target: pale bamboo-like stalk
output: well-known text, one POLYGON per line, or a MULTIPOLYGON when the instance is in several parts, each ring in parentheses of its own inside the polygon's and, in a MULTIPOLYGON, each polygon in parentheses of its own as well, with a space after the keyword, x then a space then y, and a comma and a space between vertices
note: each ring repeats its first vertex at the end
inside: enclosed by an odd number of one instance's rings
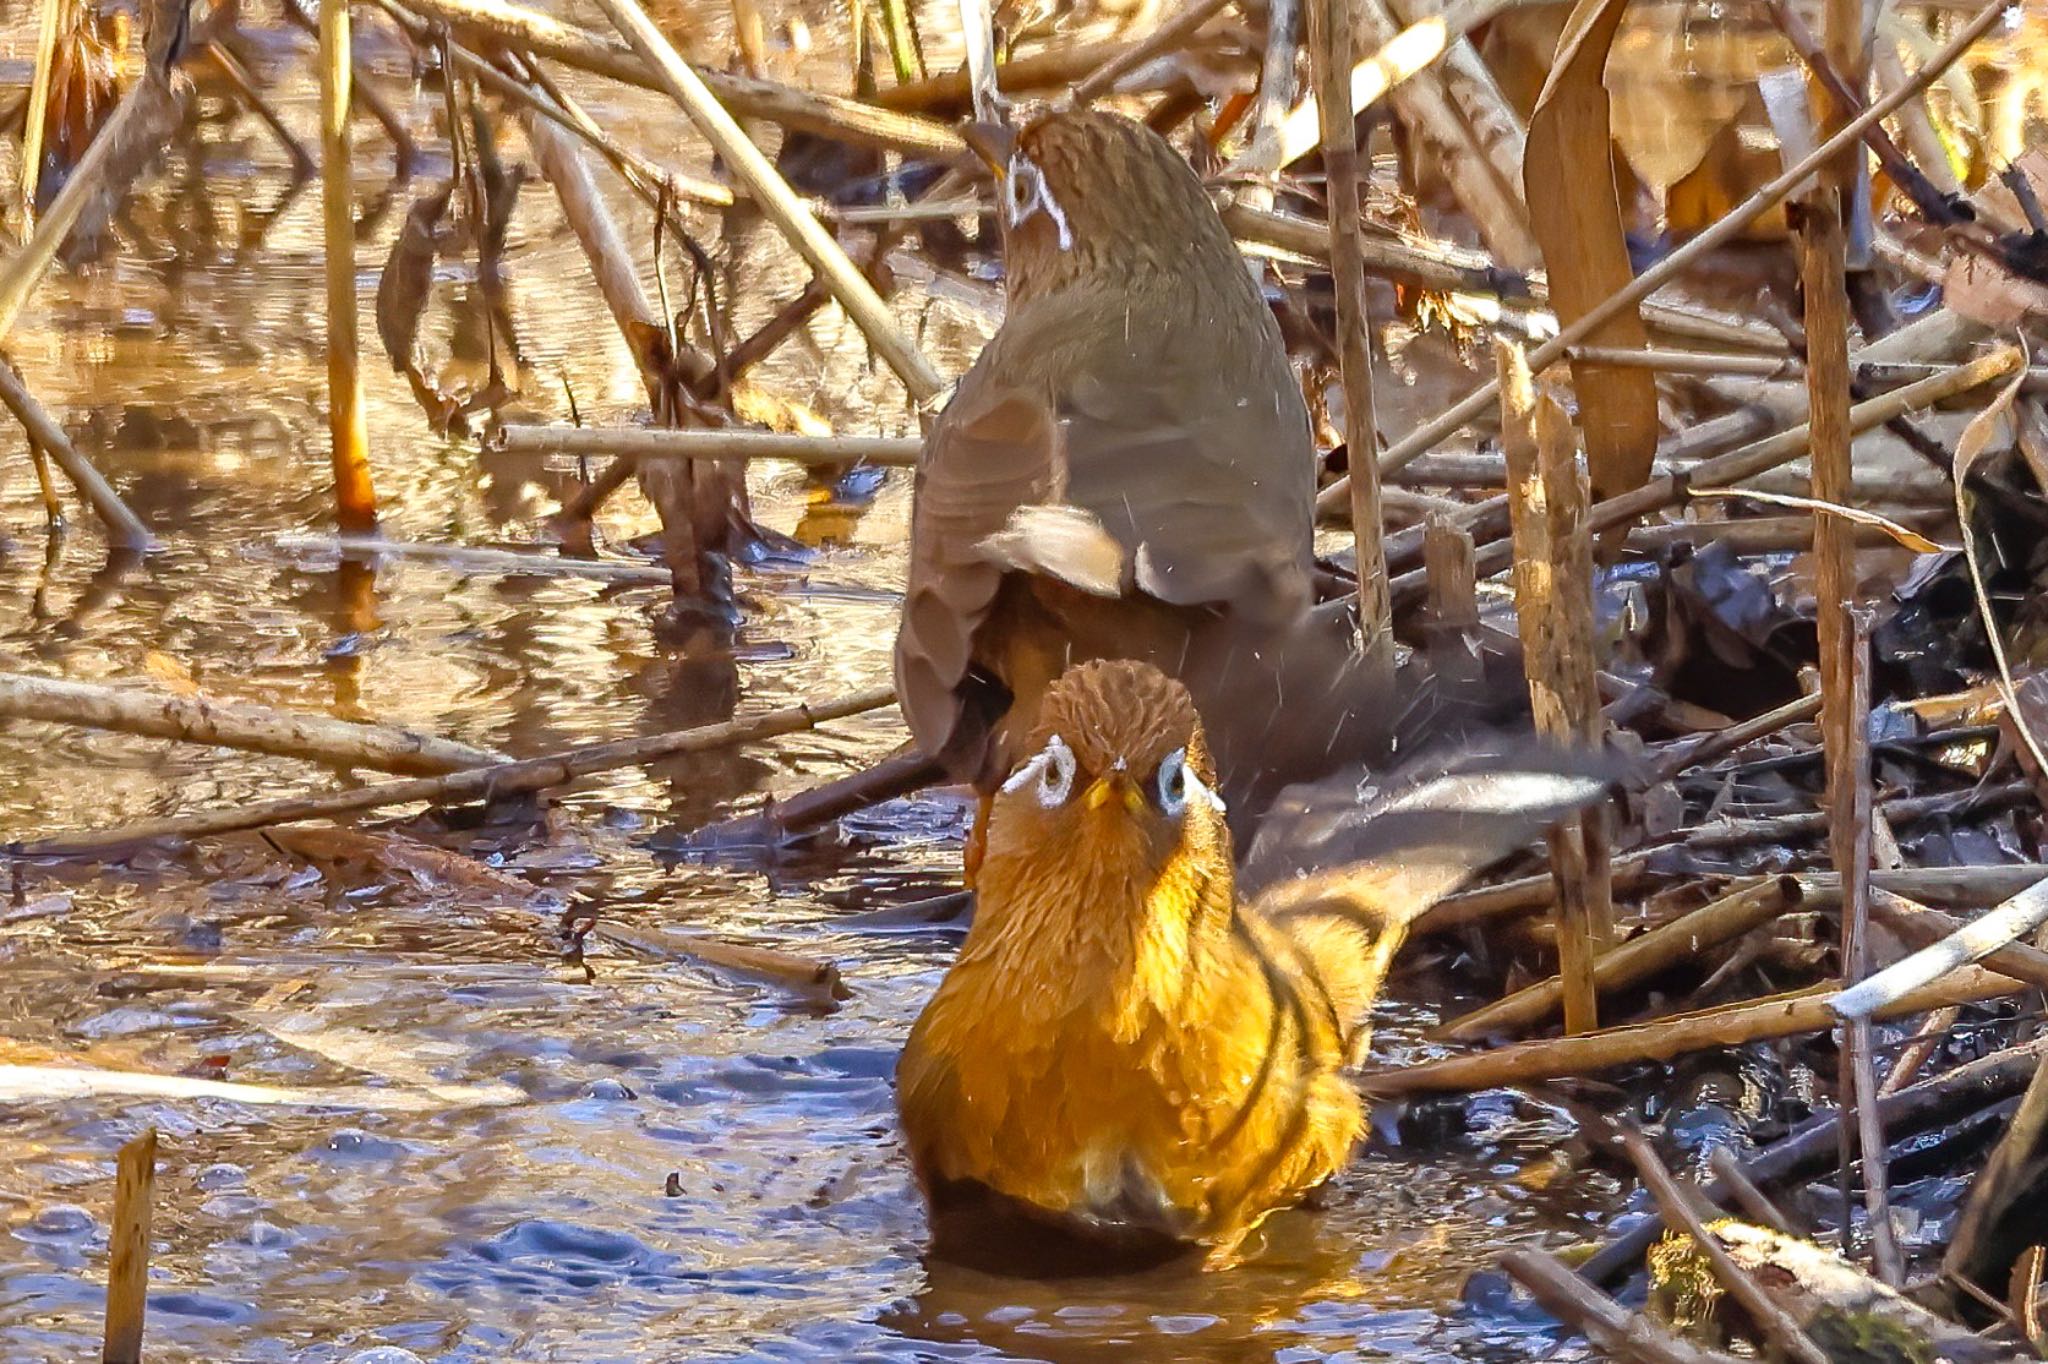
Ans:
POLYGON ((795 706, 740 719, 673 732, 568 750, 555 754, 426 778, 416 778, 326 794, 291 797, 137 823, 110 830, 72 832, 7 846, 14 856, 54 856, 96 852, 158 838, 197 837, 417 803, 444 803, 497 798, 560 786, 586 775, 689 753, 710 752, 810 728, 824 722, 882 708, 895 702, 893 688, 874 688, 822 703, 795 706))
POLYGON ((367 421, 361 381, 349 108, 352 75, 349 0, 320 0, 319 41, 323 226, 327 312, 326 327, 330 441, 337 524, 345 532, 362 532, 376 526, 377 506, 369 459, 367 421))
MULTIPOLYGON (((1538 372, 1560 359, 1624 308, 1632 307, 1694 265, 1700 258, 1730 241, 1817 170, 1859 139, 1863 131, 1927 88, 1993 26, 2010 5, 2012 0, 1988 0, 1910 80, 1874 103, 1798 163, 1763 186, 1690 241, 1642 273, 1600 305, 1530 354, 1530 366, 1538 372)), ((1381 472, 1395 469, 1426 452, 1496 402, 1500 393, 1498 379, 1489 381, 1388 449, 1381 457, 1381 472)), ((1349 492, 1341 478, 1318 494, 1318 511, 1341 506, 1349 492)))
POLYGON ((435 774, 507 761, 505 755, 414 730, 292 712, 258 704, 176 694, 151 687, 120 687, 0 672, 0 718, 42 721, 304 759, 344 767, 359 767, 411 775, 435 774))
POLYGON ((612 428, 509 424, 498 428, 488 441, 491 451, 513 455, 566 455, 644 459, 732 458, 750 460, 785 460, 811 466, 833 466, 856 462, 882 467, 915 467, 923 443, 919 437, 815 436, 735 428, 674 429, 662 428, 612 428))
MULTIPOLYGON (((1594 1073, 1614 1067, 1649 1061, 1666 1061, 1693 1051, 1738 1046, 1754 1041, 1823 1032, 1835 1021, 1823 986, 1774 997, 1569 1037, 1519 1043, 1484 1052, 1414 1065, 1365 1072, 1361 1079, 1371 1093, 1466 1092, 1594 1073)), ((1949 1005, 2008 996, 2031 987, 1981 967, 1969 967, 1933 985, 1907 994, 1875 1015, 1880 1020, 1910 1016, 1949 1005)))
POLYGON ((20 194, 25 223, 33 224, 44 145, 44 131, 57 46, 69 8, 69 0, 43 0, 40 10, 39 26, 34 68, 29 93, 21 149, 20 194))
POLYGON ((1308 42, 1313 78, 1320 96, 1323 156, 1326 176, 1333 286, 1335 292, 1341 380, 1345 404, 1345 434, 1353 468, 1361 472, 1352 482, 1351 509, 1356 552, 1360 641, 1369 666, 1362 683, 1374 695, 1391 695, 1394 655, 1377 468, 1378 439, 1374 411, 1374 376, 1363 251, 1361 184, 1355 122, 1348 98, 1347 79, 1353 52, 1350 0, 1308 0, 1308 42))
POLYGON ((936 399, 946 384, 914 344, 898 330, 887 306, 869 281, 745 133, 692 67, 685 62, 636 0, 598 0, 601 7, 658 78, 662 89, 678 102, 794 248, 819 275, 851 319, 903 383, 913 400, 922 406, 936 399))

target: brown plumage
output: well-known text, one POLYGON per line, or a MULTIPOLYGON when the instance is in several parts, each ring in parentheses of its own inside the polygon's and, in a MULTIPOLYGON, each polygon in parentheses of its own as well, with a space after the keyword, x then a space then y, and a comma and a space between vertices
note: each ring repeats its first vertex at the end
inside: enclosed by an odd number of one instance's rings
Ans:
POLYGON ((1160 136, 1106 112, 1061 112, 1022 130, 999 178, 1009 302, 1006 318, 929 434, 917 476, 907 597, 896 646, 897 691, 918 744, 988 796, 1038 721, 1040 696, 1071 662, 1139 657, 1186 681, 1214 725, 1214 753, 1226 793, 1246 811, 1284 779, 1312 775, 1336 756, 1370 749, 1388 725, 1386 698, 1365 698, 1350 673, 1350 635, 1343 622, 1310 616, 1315 455, 1307 412, 1275 322, 1195 174, 1160 136))
POLYGON ((1425 782, 1400 792, 1358 830, 1356 782, 1287 801, 1275 819, 1319 853, 1371 847, 1375 861, 1303 875, 1284 849, 1261 846, 1251 864, 1280 876, 1255 902, 1242 898, 1203 727, 1188 689, 1146 664, 1116 660, 1077 665, 1046 692, 1022 762, 993 798, 974 922, 959 957, 912 1029, 898 1069, 899 1105, 911 1159, 932 1207, 935 1250, 949 1257, 1014 1269, 1021 1254, 1049 1253, 1037 1267, 1059 1272, 1139 1263, 1197 1250, 1213 1265, 1230 1262, 1248 1232, 1339 1170, 1363 1126, 1364 1105, 1343 1072, 1364 1049, 1369 1011, 1410 919, 1440 894, 1600 789, 1598 782, 1527 769, 1425 782), (1400 847, 1369 835, 1373 825, 1398 829, 1400 847))

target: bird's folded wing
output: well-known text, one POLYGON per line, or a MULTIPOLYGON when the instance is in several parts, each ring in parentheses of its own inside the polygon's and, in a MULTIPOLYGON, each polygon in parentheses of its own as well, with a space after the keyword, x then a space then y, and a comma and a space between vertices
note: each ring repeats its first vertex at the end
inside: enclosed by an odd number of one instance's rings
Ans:
POLYGON ((1091 511, 1132 556, 1137 587, 1148 595, 1177 606, 1226 605, 1281 620, 1309 605, 1313 502, 1313 452, 1304 432, 1299 441, 1275 442, 1272 417, 1232 405, 1205 404, 1198 419, 1136 374, 1081 381, 1060 401, 1064 501, 1091 511))
POLYGON ((1001 533, 1018 507, 1036 504, 1055 492, 1056 424, 1049 406, 1039 398, 991 381, 983 370, 970 373, 928 438, 917 475, 906 598, 896 645, 896 678, 899 698, 912 731, 926 751, 939 752, 948 743, 957 715, 956 691, 970 666, 974 635, 989 612, 1005 569, 982 548, 988 537, 1001 533))

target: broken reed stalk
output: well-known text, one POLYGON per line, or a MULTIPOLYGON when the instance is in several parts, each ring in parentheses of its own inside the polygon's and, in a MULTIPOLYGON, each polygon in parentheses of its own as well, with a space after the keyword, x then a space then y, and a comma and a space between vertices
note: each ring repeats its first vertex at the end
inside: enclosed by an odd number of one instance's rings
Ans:
POLYGON ((1530 1249, 1511 1249, 1501 1257, 1502 1268, 1525 1287, 1546 1310, 1581 1333, 1599 1349, 1616 1359, 1645 1364, 1737 1364, 1737 1356, 1703 1349, 1665 1331, 1648 1315, 1622 1306, 1550 1254, 1530 1249))
POLYGON ((505 755, 401 727, 350 722, 250 703, 181 695, 149 687, 116 687, 0 672, 0 719, 43 721, 309 760, 346 768, 362 767, 406 775, 432 775, 508 761, 505 755))
POLYGON ((721 973, 768 984, 810 1004, 827 1009, 852 996, 836 963, 761 944, 736 942, 697 933, 601 921, 591 927, 588 935, 652 958, 692 960, 721 973))
POLYGON ((378 517, 368 449, 367 420, 360 372, 351 140, 349 124, 352 37, 348 0, 319 0, 319 42, 323 228, 327 314, 326 325, 329 425, 337 526, 346 533, 373 530, 378 517))
POLYGON ((109 1240, 108 1293, 102 1357, 103 1364, 141 1364, 146 1303, 156 1154, 158 1138, 153 1126, 121 1147, 117 1156, 116 1186, 109 1240))
POLYGON ((12 856, 65 856, 103 852, 157 838, 190 838, 417 803, 441 804, 522 794, 564 785, 585 775, 692 753, 711 752, 803 730, 894 704, 893 688, 874 688, 822 703, 792 706, 752 717, 668 733, 567 750, 554 754, 433 777, 386 783, 352 790, 282 799, 137 823, 111 830, 65 833, 8 845, 6 851, 12 856))
POLYGON ((0 402, 24 425, 30 444, 54 460, 103 522, 113 543, 130 550, 150 550, 156 543, 142 522, 97 468, 76 449, 62 425, 34 398, 10 358, 0 351, 0 402))
POLYGON ((1668 1226, 1681 1228, 1689 1235, 1707 1261, 1716 1279, 1762 1332, 1768 1343, 1796 1364, 1829 1364, 1829 1359, 1801 1327, 1729 1254, 1724 1246, 1703 1223, 1685 1192, 1640 1132, 1630 1129, 1623 1133, 1623 1147, 1668 1226))
MULTIPOLYGON (((1532 710, 1538 732, 1566 744, 1581 744, 1585 737, 1583 687, 1593 686, 1589 620, 1584 623, 1588 639, 1580 642, 1577 600, 1582 591, 1590 613, 1590 545, 1583 533, 1583 498, 1576 498, 1578 479, 1567 419, 1551 398, 1535 393, 1522 349, 1504 341, 1495 343, 1503 403, 1503 447, 1508 463, 1514 542, 1514 595, 1532 710), (1550 476, 1561 461, 1568 467, 1570 480, 1550 476)), ((1552 827, 1547 834, 1556 888, 1556 920, 1565 1032, 1583 1034, 1598 1027, 1593 957, 1611 934, 1611 881, 1605 863, 1597 869, 1590 863, 1577 819, 1552 827), (1595 901, 1604 891, 1610 897, 1604 922, 1595 901)), ((1597 695, 1590 705, 1597 725, 1597 695)))
MULTIPOLYGON (((1519 163, 1506 170, 1501 159, 1511 154, 1498 140, 1484 141, 1454 101, 1436 59, 1448 53, 1449 44, 1433 45, 1430 62, 1387 90, 1386 97, 1415 145, 1441 169, 1455 199, 1472 219, 1482 239, 1501 265, 1523 272, 1539 269, 1544 262, 1519 191, 1519 163)), ((1383 46, 1397 41, 1405 31, 1381 0, 1358 0, 1352 12, 1366 40, 1383 46)))
MULTIPOLYGON (((1545 280, 1501 268, 1487 254, 1447 242, 1385 236, 1375 231, 1361 242, 1369 270, 1424 287, 1546 305, 1550 294, 1545 280)), ((1734 347, 1750 353, 1790 358, 1784 336, 1760 324, 1746 322, 1667 296, 1642 302, 1642 313, 1647 327, 1672 339, 1734 347)), ((1282 249, 1314 260, 1327 262, 1329 253, 1328 223, 1248 202, 1235 191, 1216 195, 1225 224, 1237 239, 1282 249)))
POLYGON ((1321 132, 1329 209, 1330 246, 1347 448, 1360 475, 1351 481, 1350 505, 1356 549, 1359 631, 1367 668, 1359 683, 1372 695, 1389 695, 1394 675, 1394 650, 1377 473, 1378 436, 1374 413, 1374 376, 1364 259, 1361 247, 1363 203, 1355 120, 1347 95, 1347 80, 1354 53, 1351 0, 1308 0, 1308 45, 1314 82, 1322 103, 1321 132))
MULTIPOLYGON (((1692 1051, 1826 1031, 1835 1021, 1823 985, 1771 997, 1570 1037, 1519 1043, 1484 1053, 1365 1073, 1361 1080, 1373 1093, 1464 1092, 1591 1073, 1635 1062, 1668 1060, 1692 1051)), ((2029 987, 1992 971, 1973 966, 1934 986, 1911 993, 1875 1015, 1881 1021, 1955 1004, 2008 996, 2029 987)))
MULTIPOLYGON (((1593 965, 1594 985, 1600 991, 1619 990, 1775 920, 1801 902, 1799 882, 1787 876, 1754 881, 1598 956, 1593 965)), ((1430 1034, 1434 1039, 1472 1041, 1534 1025, 1557 1009, 1565 994, 1562 977, 1551 977, 1466 1014, 1430 1034)))
POLYGON ((1482 664, 1476 634, 1480 621, 1473 536, 1442 513, 1432 511, 1424 517, 1424 563, 1431 590, 1426 649, 1432 673, 1450 695, 1464 695, 1481 680, 1482 664))
MULTIPOLYGON (((1871 105, 1794 166, 1767 183, 1701 233, 1639 275, 1631 283, 1530 354, 1530 367, 1539 373, 1590 336, 1622 310, 1634 306, 1710 252, 1731 241, 1814 172, 1860 138, 1863 131, 1893 113, 1903 103, 1926 89, 1997 23, 2013 0, 1988 0, 1908 82, 1871 105)), ((1384 452, 1380 470, 1386 474, 1432 448, 1498 400, 1498 379, 1488 382, 1384 452)), ((1318 494, 1318 512, 1342 506, 1348 493, 1341 478, 1318 494)))
POLYGON ((918 437, 812 436, 736 428, 705 429, 611 428, 511 424, 497 428, 486 445, 491 452, 515 455, 563 455, 649 459, 732 458, 750 460, 786 460, 809 466, 835 466, 860 463, 881 467, 915 467, 923 442, 918 437))
POLYGON ((1192 40, 1204 24, 1227 8, 1228 0, 1195 0, 1145 38, 1125 48, 1093 69, 1072 88, 1071 96, 1075 105, 1085 105, 1112 91, 1119 80, 1145 63, 1176 51, 1192 40))
POLYGON ((661 89, 677 102, 790 243, 825 283, 873 348, 897 375, 915 403, 925 407, 944 390, 944 380, 895 324, 887 306, 866 277, 750 139, 696 71, 687 64, 636 0, 597 0, 601 8, 654 73, 661 89))

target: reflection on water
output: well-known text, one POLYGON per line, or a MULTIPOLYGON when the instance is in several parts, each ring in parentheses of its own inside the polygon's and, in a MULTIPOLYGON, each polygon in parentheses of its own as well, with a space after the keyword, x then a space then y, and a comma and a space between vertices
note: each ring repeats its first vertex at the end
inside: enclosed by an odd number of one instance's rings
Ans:
MULTIPOLYGON (((113 870, 16 866, 0 909, 0 1059, 62 1060, 255 1083, 324 1085, 364 1078, 288 1039, 280 1020, 379 1036, 439 1082, 514 1084, 529 1100, 510 1109, 395 1115, 109 1101, 0 1109, 0 1358, 30 1364, 85 1358, 98 1338, 114 1148, 146 1124, 161 1129, 151 1361, 333 1361, 381 1345, 444 1361, 752 1359, 1521 1359, 1553 1343, 1496 1291, 1477 1310, 1457 1306, 1462 1276, 1504 1238, 1574 1230, 1612 1204, 1612 1185, 1568 1166, 1547 1116, 1511 1110, 1481 1134, 1368 1155, 1319 1214, 1279 1218, 1258 1261, 1230 1274, 1029 1285, 921 1266, 922 1218, 895 1141, 890 1077, 899 1040, 948 956, 944 935, 848 933, 840 915, 932 894, 957 865, 958 802, 942 794, 863 816, 848 837, 750 865, 657 860, 650 835, 844 772, 901 741, 887 713, 754 748, 609 775, 582 788, 549 820, 445 834, 445 840, 617 921, 738 932, 840 961, 855 995, 830 1014, 786 1006, 773 991, 593 947, 585 965, 566 964, 554 916, 436 884, 333 882, 254 835, 142 852, 113 870)), ((90 525, 47 542, 16 430, 1 425, 0 666, 94 681, 182 669, 215 695, 408 724, 523 755, 839 693, 886 677, 909 488, 894 475, 864 508, 819 503, 793 471, 754 470, 757 514, 816 552, 739 574, 746 619, 729 654, 680 655, 649 628, 663 594, 565 579, 503 579, 397 560, 367 571, 277 553, 269 537, 326 525, 318 195, 284 193, 283 153, 247 121, 175 153, 160 190, 133 206, 120 256, 46 288, 8 345, 34 387, 167 544, 145 562, 107 560, 90 525)), ((0 823, 9 837, 232 804, 337 783, 296 764, 25 723, 0 731, 0 823)), ((509 278, 523 414, 622 421, 641 403, 640 383, 544 186, 526 185, 511 225, 509 278)), ((372 352, 366 365, 377 477, 393 537, 480 545, 529 541, 575 471, 487 458, 431 431, 403 382, 372 352)), ((901 392, 830 309, 761 373, 768 389, 860 431, 912 430, 901 392)), ((427 325, 429 363, 447 384, 482 382, 490 341, 448 319, 476 282, 444 261, 427 325)), ((801 290, 805 272, 764 232, 728 256, 746 327, 801 290)), ((390 147, 364 133, 364 297, 416 186, 380 186, 390 147)), ((662 157, 703 170, 701 149, 663 144, 679 121, 652 99, 595 89, 592 111, 662 157)), ((984 316, 910 293, 900 305, 931 351, 957 370, 987 331, 984 316)), ((304 42, 273 33, 258 44, 268 75, 297 71, 282 103, 294 128, 313 128, 304 42)), ((626 495, 599 522, 614 546, 655 528, 646 506, 626 495)), ((34 26, 16 12, 5 29, 15 76, 34 26)), ((396 95, 407 77, 388 51, 376 67, 396 95)))

